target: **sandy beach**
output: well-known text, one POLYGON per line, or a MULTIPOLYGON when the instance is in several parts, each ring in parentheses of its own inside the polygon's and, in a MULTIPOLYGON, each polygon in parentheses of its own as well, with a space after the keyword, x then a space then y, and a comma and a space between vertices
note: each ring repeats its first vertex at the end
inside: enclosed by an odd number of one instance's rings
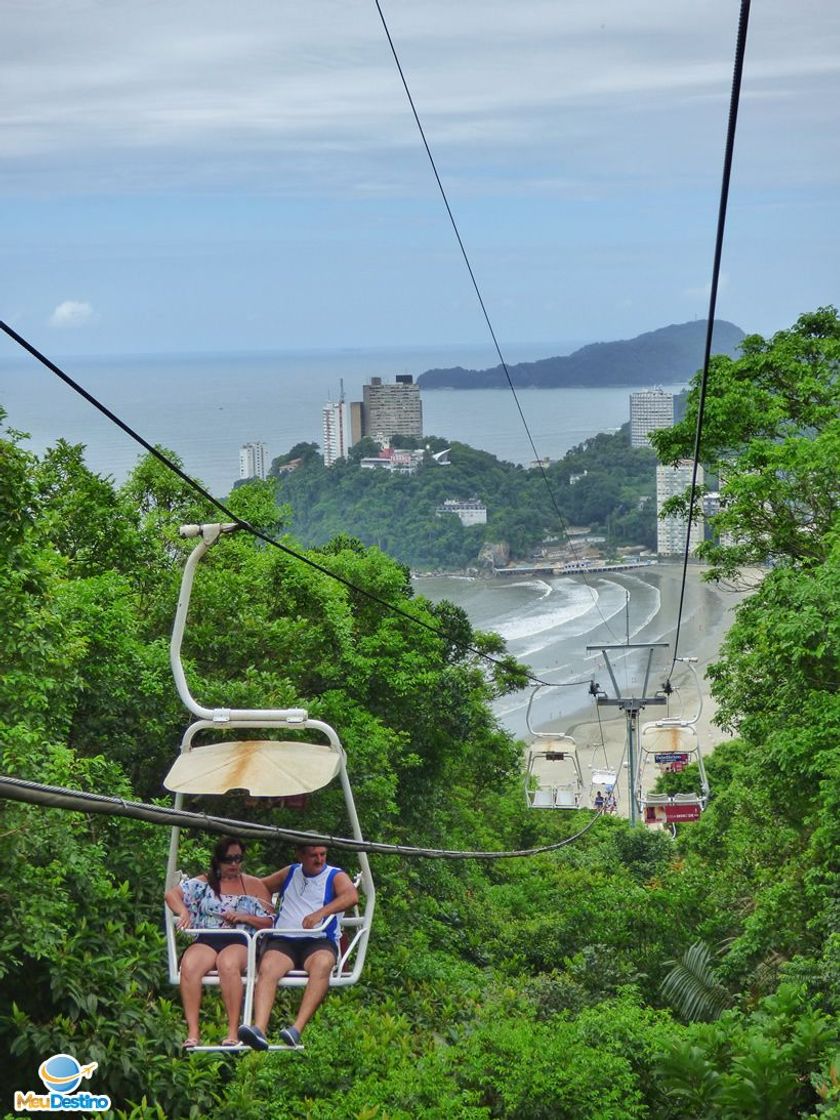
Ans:
MULTIPOLYGON (((691 564, 688 573, 677 652, 678 656, 695 658, 696 680, 688 668, 678 663, 671 678, 676 691, 665 706, 652 705, 639 712, 639 731, 648 723, 665 718, 693 718, 701 706, 696 728, 701 754, 708 755, 716 744, 732 737, 713 723, 716 707, 710 693, 706 669, 717 659, 722 641, 733 619, 734 609, 750 592, 724 589, 702 579, 704 568, 691 564)), ((601 768, 617 771, 618 814, 628 816, 628 771, 625 762, 627 723, 624 713, 615 707, 603 706, 596 712, 593 702, 570 717, 566 715, 561 721, 551 721, 538 730, 545 732, 564 732, 575 739, 584 781, 583 804, 589 804, 592 772, 601 768)), ((664 662, 669 666, 674 653, 674 628, 676 620, 682 571, 680 563, 657 565, 655 572, 661 595, 660 614, 632 639, 634 643, 670 641, 664 662)), ((624 674, 616 671, 616 679, 623 696, 640 696, 646 655, 641 649, 634 654, 634 669, 624 674)), ((614 698, 616 693, 605 664, 599 658, 595 678, 608 696, 614 698)), ((648 789, 659 775, 654 765, 645 768, 643 787, 648 789)), ((651 672, 648 695, 656 693, 661 686, 663 673, 651 672)), ((755 583, 759 575, 755 572, 749 582, 755 583)))
MULTIPOLYGON (((664 718, 693 719, 703 698, 697 729, 701 752, 706 754, 728 736, 713 724, 715 710, 704 674, 716 658, 737 606, 750 593, 703 581, 704 567, 689 565, 680 617, 681 559, 621 571, 611 570, 549 578, 511 575, 491 581, 457 576, 416 579, 417 591, 435 601, 446 598, 465 610, 475 628, 500 633, 509 652, 546 685, 500 696, 492 706, 502 727, 528 744, 534 732, 571 735, 576 739, 584 786, 582 803, 589 804, 592 768, 611 769, 622 772, 617 782, 620 811, 627 812, 627 772, 621 766, 626 734, 626 718, 617 707, 596 706, 588 688, 592 679, 613 699, 617 685, 624 697, 656 694, 670 675, 674 691, 667 705, 649 705, 640 713, 639 726, 664 718), (647 652, 638 648, 627 649, 628 640, 631 647, 655 642, 647 690, 643 693, 647 652), (682 663, 670 669, 674 656, 696 658, 697 682, 682 663), (611 680, 602 651, 604 644, 622 647, 608 652, 615 679, 611 680)), ((658 775, 652 757, 642 780, 646 788, 658 775)), ((562 782, 567 765, 554 766, 556 780, 562 782)), ((744 585, 756 585, 760 573, 750 573, 744 585)))

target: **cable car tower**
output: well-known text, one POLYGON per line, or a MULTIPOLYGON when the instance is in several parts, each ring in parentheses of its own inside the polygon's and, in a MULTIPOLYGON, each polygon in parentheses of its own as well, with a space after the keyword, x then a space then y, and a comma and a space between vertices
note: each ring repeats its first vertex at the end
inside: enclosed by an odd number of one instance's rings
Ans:
POLYGON ((611 699, 594 681, 590 689, 598 706, 618 707, 626 716, 626 747, 628 771, 628 802, 630 823, 635 824, 639 819, 641 808, 637 799, 638 749, 638 721, 640 711, 650 705, 664 705, 668 698, 663 691, 648 695, 648 689, 653 655, 655 650, 669 647, 669 643, 628 643, 601 645, 587 645, 587 652, 599 651, 602 655, 615 695, 611 699), (623 696, 610 660, 610 652, 634 650, 635 649, 648 650, 643 685, 639 696, 623 696))
MULTIPOLYGON (((196 718, 183 735, 179 754, 163 783, 175 796, 175 809, 181 808, 186 796, 214 796, 240 792, 251 798, 300 798, 329 784, 338 775, 353 838, 363 840, 346 766, 346 756, 337 732, 323 721, 310 719, 305 709, 256 709, 206 708, 191 696, 180 656, 196 567, 204 555, 222 536, 239 528, 236 524, 183 525, 179 534, 185 538, 201 538, 185 564, 170 646, 170 662, 179 697, 196 718), (327 742, 270 738, 219 739, 219 734, 229 729, 316 734, 327 742), (216 742, 198 742, 200 732, 216 732, 216 742)), ((341 922, 342 944, 329 986, 342 987, 357 983, 364 965, 374 909, 375 891, 367 855, 360 851, 357 855, 360 871, 355 881, 364 897, 363 913, 346 914, 341 922)), ((259 936, 242 935, 247 942, 248 962, 243 981, 245 985, 243 1023, 251 1024, 259 936)), ((167 945, 170 981, 176 985, 180 978, 174 914, 165 907, 167 945)), ((166 889, 178 883, 179 827, 172 829, 166 873, 166 889)), ((291 971, 279 982, 282 987, 303 987, 307 983, 306 972, 291 971)), ((218 974, 208 973, 204 983, 218 985, 218 974)), ((205 929, 187 932, 207 934, 205 929)))

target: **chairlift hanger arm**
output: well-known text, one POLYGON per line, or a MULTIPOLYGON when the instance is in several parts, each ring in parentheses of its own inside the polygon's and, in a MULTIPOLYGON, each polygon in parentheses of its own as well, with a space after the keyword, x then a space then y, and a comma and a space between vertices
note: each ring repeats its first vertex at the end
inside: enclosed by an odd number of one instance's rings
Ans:
POLYGON ((183 639, 196 569, 200 561, 206 553, 218 540, 220 536, 238 530, 241 526, 235 523, 215 524, 181 526, 180 535, 185 538, 201 538, 190 554, 185 564, 170 644, 170 664, 178 693, 185 706, 198 718, 209 720, 217 724, 226 724, 235 719, 262 720, 278 720, 294 724, 306 722, 307 714, 304 709, 213 709, 202 706, 192 697, 186 679, 181 657, 183 639))
POLYGON ((703 691, 701 685, 700 678, 696 666, 698 659, 695 655, 675 658, 675 663, 680 662, 687 666, 693 677, 697 693, 698 701, 698 706, 695 715, 690 719, 683 720, 690 725, 697 725, 703 710, 703 691))

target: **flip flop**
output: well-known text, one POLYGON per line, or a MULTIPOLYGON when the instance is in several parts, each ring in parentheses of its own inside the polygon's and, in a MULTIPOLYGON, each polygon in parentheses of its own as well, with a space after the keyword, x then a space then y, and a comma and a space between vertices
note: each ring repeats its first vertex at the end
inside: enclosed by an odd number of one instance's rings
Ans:
POLYGON ((189 1037, 183 1041, 181 1045, 183 1050, 188 1050, 193 1049, 200 1044, 200 1040, 195 1037, 189 1037))
POLYGON ((227 1037, 219 1044, 223 1047, 238 1047, 240 1044, 239 1039, 231 1037, 227 1037))

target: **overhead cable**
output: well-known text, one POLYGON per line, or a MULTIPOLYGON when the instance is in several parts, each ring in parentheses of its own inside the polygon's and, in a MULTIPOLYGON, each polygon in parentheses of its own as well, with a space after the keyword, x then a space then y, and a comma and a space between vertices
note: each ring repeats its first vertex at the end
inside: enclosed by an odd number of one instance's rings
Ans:
MULTIPOLYGON (((565 535, 572 554, 578 556, 564 516, 560 509, 540 456, 538 452, 490 317, 439 173, 392 37, 379 0, 374 1, 413 115, 462 256, 498 358, 514 400, 537 466, 549 496, 553 508, 565 535)), ((596 596, 595 604, 602 621, 611 635, 616 637, 602 612, 596 596)), ((585 570, 580 569, 586 584, 590 587, 585 570)))
POLYGON ((9 776, 0 776, 0 798, 50 808, 138 820, 168 827, 192 828, 207 832, 236 835, 257 840, 281 839, 303 845, 323 845, 343 850, 417 858, 460 860, 495 860, 530 857, 558 850, 574 842, 590 830, 602 814, 597 812, 586 825, 573 835, 553 844, 523 850, 489 851, 450 850, 381 843, 308 831, 290 829, 198 813, 33 782, 9 776))
POLYGON ((702 371, 695 434, 691 484, 681 584, 672 663, 669 673, 670 678, 678 658, 680 633, 686 586, 692 527, 697 495, 697 480, 701 451, 701 440, 720 271, 736 129, 750 8, 750 0, 741 0, 726 142, 717 227, 702 371))
MULTIPOLYGON (((187 473, 157 447, 152 444, 5 322, 0 321, 0 329, 124 432, 209 503, 221 512, 240 529, 326 576, 381 607, 422 628, 459 649, 472 654, 503 669, 509 668, 508 663, 465 642, 458 641, 441 628, 426 621, 358 585, 307 556, 286 545, 239 517, 227 506, 187 473)), ((550 684, 525 669, 526 678, 536 684, 550 684)), ((588 684, 589 680, 561 682, 569 686, 588 684)))

